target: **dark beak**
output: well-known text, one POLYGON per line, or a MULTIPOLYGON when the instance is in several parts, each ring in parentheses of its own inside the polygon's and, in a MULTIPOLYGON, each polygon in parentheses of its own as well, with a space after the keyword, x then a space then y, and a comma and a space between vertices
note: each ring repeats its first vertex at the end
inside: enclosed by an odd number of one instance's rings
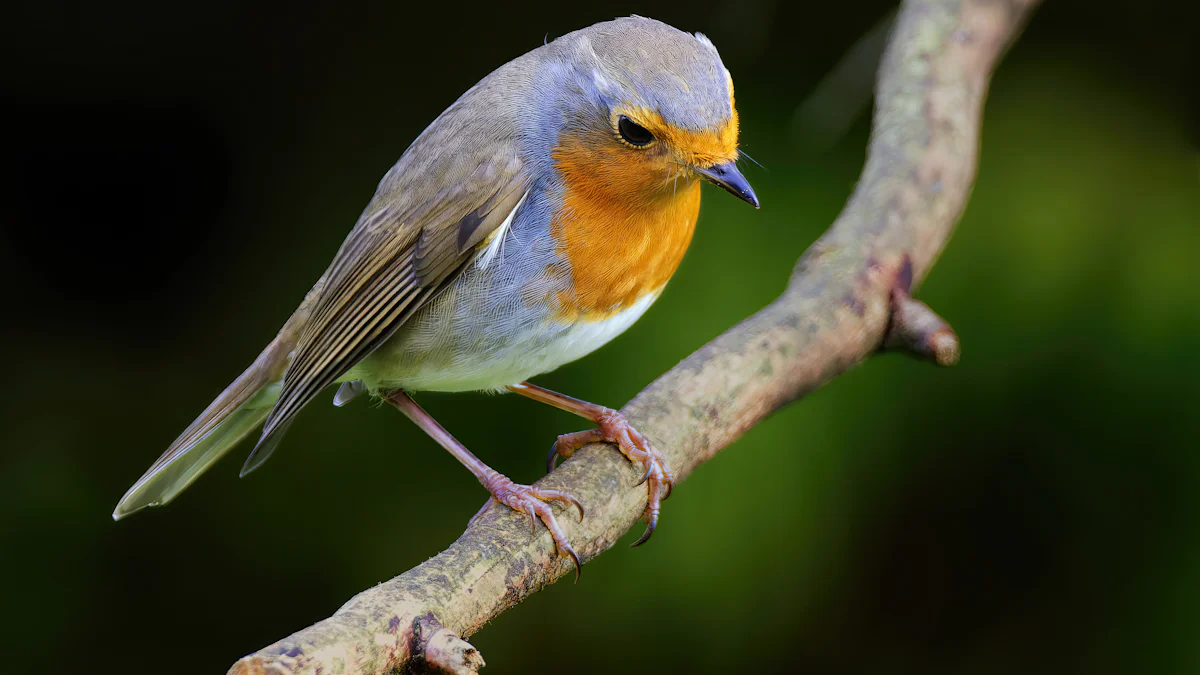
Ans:
POLYGON ((759 201, 750 185, 737 168, 735 162, 730 161, 705 168, 694 168, 696 172, 714 184, 752 205, 757 209, 760 205, 759 201))

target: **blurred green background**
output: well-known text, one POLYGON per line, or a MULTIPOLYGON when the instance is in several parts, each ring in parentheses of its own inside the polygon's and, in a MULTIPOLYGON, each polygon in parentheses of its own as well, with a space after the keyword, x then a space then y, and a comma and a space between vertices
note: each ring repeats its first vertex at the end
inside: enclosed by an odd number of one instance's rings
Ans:
MULTIPOLYGON (((328 615, 352 595, 424 560, 452 542, 486 496, 470 475, 397 413, 359 402, 339 411, 322 399, 307 409, 264 470, 238 481, 240 457, 221 463, 171 506, 113 524, 108 515, 125 489, 268 341, 326 265, 383 173, 428 122, 487 71, 554 36, 611 16, 640 12, 713 37, 735 77, 745 149, 766 167, 745 169, 765 205, 759 213, 715 190, 707 193, 695 244, 658 306, 621 339, 538 382, 595 401, 618 406, 665 369, 778 294, 798 255, 833 221, 858 176, 868 133, 865 98, 875 55, 821 87, 820 82, 892 10, 892 4, 747 2, 364 5, 331 2, 316 11, 266 3, 109 4, 53 1, 10 4, 0 25, 6 142, 0 157, 0 276, 6 290, 4 403, 0 419, 0 629, 6 672, 221 673, 237 658, 328 615)), ((978 183, 957 233, 919 294, 955 326, 965 346, 961 365, 945 371, 892 354, 875 359, 766 421, 679 486, 649 547, 618 547, 588 565, 581 583, 550 586, 473 637, 493 672, 722 672, 794 669, 822 673, 1200 672, 1200 150, 1195 8, 1190 3, 1048 1, 998 72, 987 107, 978 183)), ((486 461, 521 482, 537 479, 550 441, 581 421, 513 396, 424 395, 421 402, 486 461)))

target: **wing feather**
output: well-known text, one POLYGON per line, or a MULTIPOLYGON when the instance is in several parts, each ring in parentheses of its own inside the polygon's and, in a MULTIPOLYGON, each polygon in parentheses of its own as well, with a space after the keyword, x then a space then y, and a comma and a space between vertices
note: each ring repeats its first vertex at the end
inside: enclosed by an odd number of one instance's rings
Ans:
POLYGON ((275 433, 282 431, 305 404, 390 337, 411 316, 456 277, 478 253, 481 243, 514 213, 529 192, 531 182, 510 142, 498 144, 503 151, 473 158, 445 149, 455 167, 433 167, 411 186, 404 183, 405 161, 412 148, 381 184, 379 191, 331 264, 309 319, 301 332, 276 405, 265 422, 261 441, 246 466, 256 466, 266 459, 253 457, 275 433), (434 188, 432 179, 465 176, 461 183, 434 188))

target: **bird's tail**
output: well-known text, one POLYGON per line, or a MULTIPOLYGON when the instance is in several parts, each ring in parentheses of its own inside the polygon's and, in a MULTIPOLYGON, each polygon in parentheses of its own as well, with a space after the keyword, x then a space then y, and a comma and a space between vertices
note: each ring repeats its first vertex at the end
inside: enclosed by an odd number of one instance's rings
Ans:
POLYGON ((238 378, 228 386, 124 495, 113 513, 113 519, 119 519, 145 507, 166 504, 189 485, 216 461, 226 454, 243 438, 261 425, 276 401, 295 341, 290 325, 285 327, 278 336, 238 378))

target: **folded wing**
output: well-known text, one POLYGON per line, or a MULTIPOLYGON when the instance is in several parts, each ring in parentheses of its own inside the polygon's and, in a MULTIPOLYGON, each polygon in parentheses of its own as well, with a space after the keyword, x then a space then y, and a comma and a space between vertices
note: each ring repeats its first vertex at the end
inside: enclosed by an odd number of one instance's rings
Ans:
POLYGON ((454 107, 415 143, 381 183, 378 192, 326 272, 325 282, 302 331, 282 385, 278 401, 265 422, 262 437, 243 469, 244 473, 262 463, 257 457, 307 402, 393 335, 412 315, 456 277, 476 255, 481 243, 509 217, 528 193, 531 182, 510 138, 491 130, 487 151, 464 151, 464 139, 473 136, 471 128, 454 130, 454 107))

